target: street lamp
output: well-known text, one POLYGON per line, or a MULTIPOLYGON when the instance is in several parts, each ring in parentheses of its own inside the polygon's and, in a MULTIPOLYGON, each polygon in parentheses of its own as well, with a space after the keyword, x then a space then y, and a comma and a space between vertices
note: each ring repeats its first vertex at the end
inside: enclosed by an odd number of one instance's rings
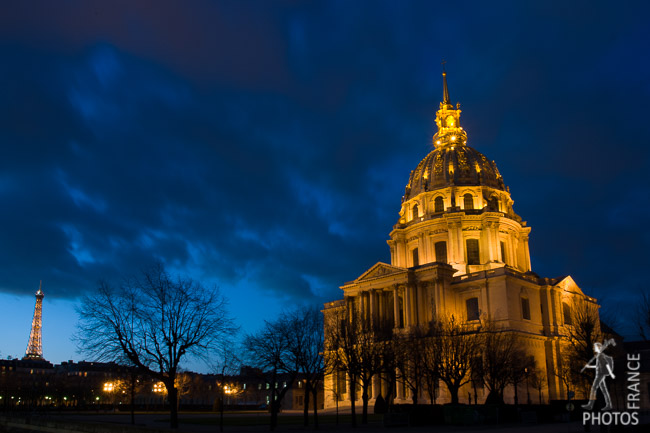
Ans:
POLYGON ((529 371, 527 366, 524 370, 526 379, 527 393, 527 404, 530 405, 531 403, 530 395, 529 390, 529 371))
POLYGON ((113 393, 117 388, 116 383, 112 382, 105 382, 103 386, 103 391, 108 394, 113 405, 114 406, 115 401, 113 394, 113 393))
POLYGON ((161 397, 161 403, 164 407, 164 394, 165 394, 167 390, 165 384, 161 381, 154 383, 153 388, 153 392, 160 395, 161 397))

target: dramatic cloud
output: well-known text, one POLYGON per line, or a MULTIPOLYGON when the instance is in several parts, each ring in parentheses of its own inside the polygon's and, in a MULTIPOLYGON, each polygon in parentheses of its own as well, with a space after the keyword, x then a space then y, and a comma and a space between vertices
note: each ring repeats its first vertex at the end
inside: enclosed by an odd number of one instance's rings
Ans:
POLYGON ((292 303, 319 303, 340 297, 338 286, 360 274, 377 261, 389 261, 386 239, 395 221, 409 173, 429 151, 435 111, 441 95, 440 60, 446 58, 452 99, 461 102, 469 144, 496 161, 515 199, 515 209, 533 228, 530 245, 534 271, 544 276, 573 275, 580 286, 597 297, 616 292, 617 301, 632 301, 642 282, 649 239, 644 226, 650 215, 648 168, 650 133, 646 118, 650 67, 645 45, 650 36, 644 13, 631 6, 599 7, 591 2, 540 4, 479 5, 451 11, 429 2, 192 2, 112 2, 110 7, 73 1, 35 6, 11 5, 0 16, 0 205, 0 292, 29 295, 42 278, 48 297, 74 299, 94 288, 99 278, 114 280, 161 260, 172 269, 221 286, 232 300, 234 312, 250 328, 261 311, 275 312, 292 303))

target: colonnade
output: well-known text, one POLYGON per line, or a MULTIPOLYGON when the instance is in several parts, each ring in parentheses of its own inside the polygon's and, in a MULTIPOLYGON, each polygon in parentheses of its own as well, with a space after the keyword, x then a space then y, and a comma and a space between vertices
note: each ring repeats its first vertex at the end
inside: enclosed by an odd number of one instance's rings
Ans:
POLYGON ((428 282, 422 283, 397 284, 390 287, 367 290, 353 296, 345 296, 348 311, 355 311, 367 323, 371 323, 376 326, 380 324, 385 320, 392 324, 394 328, 402 328, 426 324, 434 319, 436 302, 435 289, 435 284, 428 282))

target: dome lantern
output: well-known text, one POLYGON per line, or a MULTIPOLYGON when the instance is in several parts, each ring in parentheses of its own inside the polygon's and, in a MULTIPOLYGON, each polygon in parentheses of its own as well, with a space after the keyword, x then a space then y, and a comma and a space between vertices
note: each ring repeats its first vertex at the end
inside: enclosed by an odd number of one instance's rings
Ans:
POLYGON ((447 80, 447 74, 444 68, 444 61, 443 64, 443 100, 440 104, 440 108, 437 112, 436 117, 436 123, 439 131, 433 137, 433 143, 436 148, 440 148, 450 146, 464 146, 467 142, 467 134, 460 125, 460 103, 457 104, 455 110, 450 101, 447 80))

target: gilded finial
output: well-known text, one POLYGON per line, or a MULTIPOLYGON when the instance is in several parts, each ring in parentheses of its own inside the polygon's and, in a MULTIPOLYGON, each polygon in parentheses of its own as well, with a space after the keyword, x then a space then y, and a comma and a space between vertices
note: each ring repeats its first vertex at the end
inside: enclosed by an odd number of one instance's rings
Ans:
POLYGON ((438 148, 449 146, 453 148, 455 146, 462 146, 466 145, 467 139, 467 134, 460 125, 460 104, 457 104, 455 110, 450 100, 446 76, 445 63, 447 62, 443 60, 442 63, 443 89, 443 100, 440 104, 440 107, 436 114, 436 124, 438 128, 438 132, 433 136, 433 144, 438 148))
POLYGON ((442 65, 443 73, 442 71, 443 81, 443 104, 446 105, 451 105, 449 95, 446 76, 446 72, 445 67, 446 61, 443 59, 441 63, 442 65))

